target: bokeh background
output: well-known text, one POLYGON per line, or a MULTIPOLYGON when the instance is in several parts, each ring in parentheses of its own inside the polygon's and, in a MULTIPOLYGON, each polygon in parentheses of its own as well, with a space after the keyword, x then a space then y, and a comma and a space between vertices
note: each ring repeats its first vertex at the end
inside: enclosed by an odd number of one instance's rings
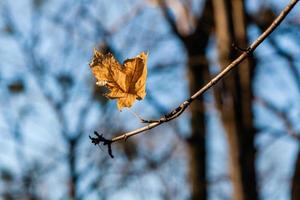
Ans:
POLYGON ((16 1, 0 0, 0 199, 10 200, 67 199, 73 200, 98 199, 202 199, 217 200, 233 199, 238 200, 249 199, 277 200, 300 199, 300 153, 299 149, 300 125, 300 5, 296 6, 283 23, 241 66, 198 100, 179 118, 126 141, 113 144, 114 160, 108 156, 106 147, 99 148, 91 144, 88 136, 95 130, 109 138, 144 125, 128 110, 118 111, 114 101, 109 101, 101 95, 103 88, 97 88, 88 65, 95 47, 104 52, 112 52, 120 62, 144 51, 149 53, 148 67, 147 94, 145 99, 136 103, 131 110, 146 119, 158 118, 176 107, 241 53, 238 48, 247 48, 273 20, 289 1, 285 0, 211 0, 75 0, 20 0, 16 1))

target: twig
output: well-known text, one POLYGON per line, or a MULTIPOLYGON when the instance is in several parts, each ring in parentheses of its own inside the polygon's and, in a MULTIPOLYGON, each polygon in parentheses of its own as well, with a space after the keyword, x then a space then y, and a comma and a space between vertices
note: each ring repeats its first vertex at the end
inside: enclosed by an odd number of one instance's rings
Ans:
POLYGON ((237 58, 232 62, 209 82, 200 89, 188 99, 186 100, 175 109, 168 114, 162 117, 158 120, 155 120, 151 123, 145 126, 129 132, 120 135, 109 140, 110 144, 117 141, 121 140, 125 140, 130 137, 146 131, 158 126, 166 122, 174 119, 180 116, 191 103, 197 98, 209 89, 219 81, 227 74, 233 69, 235 68, 246 58, 274 31, 298 2, 300 0, 292 0, 283 10, 279 15, 267 29, 247 48, 247 51, 245 51, 237 58))
POLYGON ((100 145, 101 143, 102 142, 104 146, 107 145, 108 149, 108 153, 111 158, 115 158, 114 157, 112 153, 112 150, 111 145, 112 141, 105 138, 104 138, 102 134, 98 134, 98 132, 94 131, 94 133, 96 136, 97 137, 93 137, 89 136, 89 137, 94 145, 100 145))
POLYGON ((157 122, 157 120, 148 120, 144 119, 136 113, 129 108, 128 110, 139 120, 142 122, 140 123, 148 123, 157 122))
MULTIPOLYGON (((285 126, 287 135, 288 135, 300 141, 300 136, 293 126, 293 125, 291 121, 288 116, 288 111, 286 110, 281 110, 274 105, 270 102, 269 102, 265 99, 260 97, 256 97, 255 100, 258 103, 263 106, 274 114, 282 121, 284 126, 285 126)), ((284 132, 283 130, 282 132, 284 132)))

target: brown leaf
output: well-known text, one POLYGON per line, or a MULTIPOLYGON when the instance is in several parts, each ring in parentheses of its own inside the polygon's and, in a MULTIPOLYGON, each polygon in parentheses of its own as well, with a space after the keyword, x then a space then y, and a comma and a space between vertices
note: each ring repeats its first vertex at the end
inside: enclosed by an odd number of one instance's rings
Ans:
POLYGON ((124 107, 131 107, 136 99, 141 100, 145 98, 146 92, 145 90, 147 74, 147 57, 148 55, 143 52, 137 56, 133 58, 125 60, 122 66, 110 53, 104 55, 95 49, 92 61, 90 64, 90 68, 91 68, 94 75, 97 80, 96 84, 100 86, 106 86, 110 91, 105 96, 110 99, 116 99, 118 109, 120 110, 124 107))

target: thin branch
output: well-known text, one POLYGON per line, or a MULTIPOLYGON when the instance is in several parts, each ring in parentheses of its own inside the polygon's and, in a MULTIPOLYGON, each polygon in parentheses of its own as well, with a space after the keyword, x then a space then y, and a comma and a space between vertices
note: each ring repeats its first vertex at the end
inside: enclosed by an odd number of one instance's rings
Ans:
POLYGON ((166 122, 174 119, 180 116, 191 103, 209 89, 213 86, 219 81, 233 69, 235 68, 245 59, 265 40, 279 25, 293 8, 297 4, 299 0, 292 0, 283 10, 279 15, 267 29, 246 49, 248 50, 244 52, 216 76, 209 82, 200 89, 188 99, 186 100, 175 109, 168 114, 162 117, 158 120, 152 120, 156 122, 153 122, 143 127, 137 129, 120 135, 111 139, 110 142, 112 143, 121 140, 125 140, 130 137, 141 133, 156 127, 166 122))
POLYGON ((162 13, 166 20, 169 24, 171 28, 173 33, 174 33, 180 38, 182 38, 182 35, 180 34, 176 24, 175 19, 173 19, 173 18, 170 11, 168 10, 168 6, 166 2, 167 1, 162 0, 158 0, 157 2, 160 7, 162 11, 162 13))
POLYGON ((285 58, 288 63, 289 68, 294 79, 296 83, 295 86, 296 84, 299 94, 300 92, 300 73, 298 71, 297 66, 296 66, 294 57, 290 54, 284 49, 279 46, 274 39, 270 39, 271 46, 272 45, 275 49, 277 54, 285 58))
MULTIPOLYGON (((291 121, 289 118, 287 110, 282 110, 278 108, 270 102, 269 102, 265 99, 260 97, 256 97, 255 100, 258 103, 263 106, 274 114, 282 121, 284 126, 285 126, 287 135, 288 135, 300 141, 300 136, 296 130, 295 130, 291 121)), ((283 129, 281 132, 285 132, 283 129)))

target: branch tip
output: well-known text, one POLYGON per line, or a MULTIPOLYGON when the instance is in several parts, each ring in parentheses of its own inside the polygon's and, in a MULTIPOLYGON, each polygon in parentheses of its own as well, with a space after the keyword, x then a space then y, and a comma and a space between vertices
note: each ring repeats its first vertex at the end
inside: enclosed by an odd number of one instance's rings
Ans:
POLYGON ((103 137, 103 134, 100 134, 96 131, 94 131, 94 135, 97 137, 91 137, 89 134, 89 137, 91 141, 94 145, 100 145, 102 143, 103 146, 107 145, 108 149, 108 153, 111 158, 115 158, 114 157, 112 153, 112 149, 111 147, 112 141, 107 139, 103 137))

